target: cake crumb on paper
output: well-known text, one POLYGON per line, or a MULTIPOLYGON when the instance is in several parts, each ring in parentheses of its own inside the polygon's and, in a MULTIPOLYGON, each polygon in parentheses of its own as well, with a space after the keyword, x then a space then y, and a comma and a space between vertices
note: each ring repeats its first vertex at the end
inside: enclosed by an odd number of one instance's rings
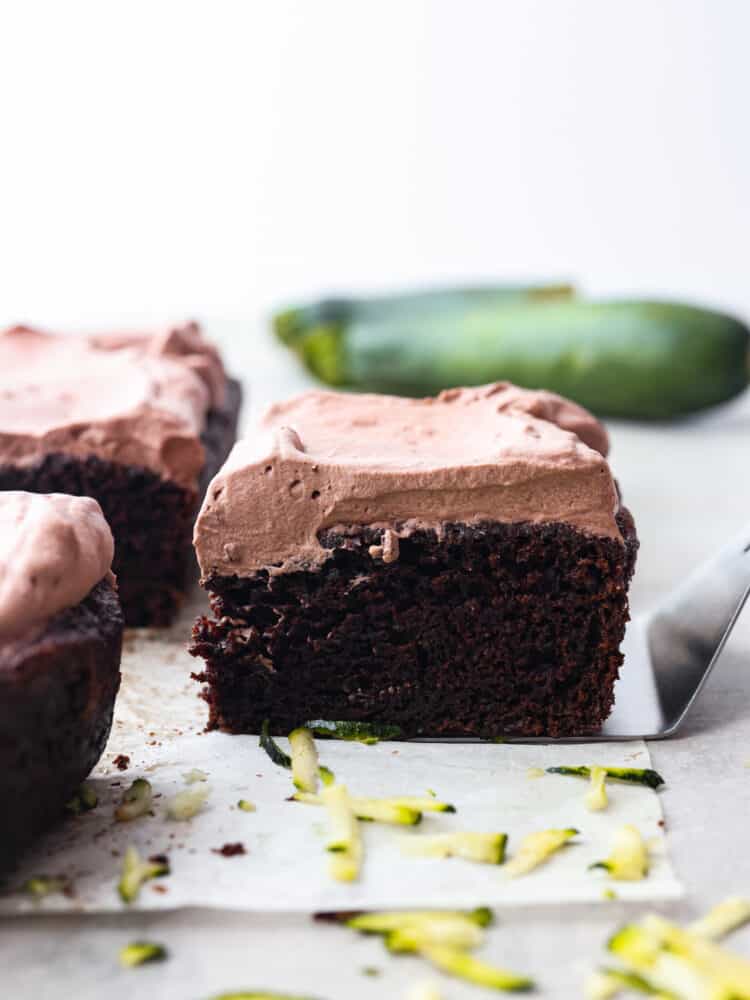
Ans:
POLYGON ((233 843, 226 843, 220 848, 213 848, 211 852, 228 858, 247 854, 248 853, 242 842, 235 842, 233 843))

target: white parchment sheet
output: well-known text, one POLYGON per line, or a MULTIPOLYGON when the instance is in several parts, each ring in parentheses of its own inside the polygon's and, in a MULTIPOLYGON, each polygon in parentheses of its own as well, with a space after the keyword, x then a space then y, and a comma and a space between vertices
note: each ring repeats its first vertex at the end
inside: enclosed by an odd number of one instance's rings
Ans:
POLYGON ((322 808, 286 801, 293 791, 290 773, 274 765, 258 745, 258 737, 203 733, 206 711, 188 674, 201 665, 184 651, 185 621, 168 633, 131 632, 126 636, 122 684, 110 743, 91 779, 100 800, 94 811, 70 819, 31 850, 0 896, 0 913, 61 911, 110 912, 124 909, 116 891, 123 851, 132 843, 144 856, 168 853, 172 874, 146 884, 131 909, 165 909, 192 905, 254 911, 303 911, 395 907, 463 907, 598 901, 610 887, 624 900, 670 899, 683 893, 667 855, 659 795, 648 788, 608 782, 610 807, 593 814, 584 808, 585 780, 560 776, 528 777, 528 768, 595 763, 642 767, 651 765, 644 743, 567 746, 384 742, 373 746, 318 740, 320 758, 356 796, 426 795, 429 788, 457 808, 456 814, 427 814, 417 828, 362 824, 366 854, 359 882, 337 885, 327 874, 326 815, 322 808), (581 831, 578 840, 531 874, 512 881, 501 868, 454 859, 422 859, 403 855, 399 845, 403 837, 457 830, 507 832, 509 857, 524 834, 546 828, 574 826, 581 831), (602 871, 587 871, 588 864, 607 856, 613 832, 624 823, 635 824, 652 846, 652 867, 646 881, 613 884, 602 871), (183 774, 197 768, 207 773, 211 793, 200 813, 187 822, 166 819, 166 800, 186 786, 183 774), (116 823, 112 813, 124 790, 139 775, 149 779, 156 795, 153 814, 129 823, 116 823), (66 876, 74 891, 35 902, 17 889, 31 875, 66 876), (247 853, 229 858, 216 853, 224 844, 240 842, 247 853), (248 814, 235 807, 239 797, 253 801, 257 811, 248 814), (124 772, 112 763, 119 753, 131 758, 124 772))

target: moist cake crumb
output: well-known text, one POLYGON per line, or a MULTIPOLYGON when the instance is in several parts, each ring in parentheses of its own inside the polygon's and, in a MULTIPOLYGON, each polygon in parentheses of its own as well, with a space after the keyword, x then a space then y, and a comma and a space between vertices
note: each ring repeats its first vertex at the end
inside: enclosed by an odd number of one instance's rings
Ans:
POLYGON ((236 842, 232 843, 226 843, 220 848, 212 849, 212 852, 228 858, 246 854, 247 852, 244 846, 241 842, 236 842))

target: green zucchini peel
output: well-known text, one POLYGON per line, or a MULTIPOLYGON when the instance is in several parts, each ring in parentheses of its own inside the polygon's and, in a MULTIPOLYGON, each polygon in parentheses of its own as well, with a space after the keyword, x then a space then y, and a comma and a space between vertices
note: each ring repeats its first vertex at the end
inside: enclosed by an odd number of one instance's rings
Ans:
POLYGON ((306 722, 304 726, 309 729, 318 737, 360 742, 370 746, 382 740, 394 740, 399 738, 401 734, 401 727, 394 725, 353 721, 333 721, 317 719, 306 722))
MULTIPOLYGON (((644 785, 653 789, 657 789, 665 783, 663 778, 656 771, 646 768, 635 768, 605 767, 606 777, 612 779, 624 782, 644 785)), ((590 778, 593 768, 588 766, 571 767, 567 766, 558 766, 546 768, 548 773, 590 778)))

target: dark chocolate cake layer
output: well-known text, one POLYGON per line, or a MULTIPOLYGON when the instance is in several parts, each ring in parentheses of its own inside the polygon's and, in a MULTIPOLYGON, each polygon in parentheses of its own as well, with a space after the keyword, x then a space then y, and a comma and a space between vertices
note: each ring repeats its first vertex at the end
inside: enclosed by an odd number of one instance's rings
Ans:
POLYGON ((205 683, 210 726, 230 732, 257 732, 266 717, 280 733, 312 718, 373 721, 401 726, 402 735, 498 737, 518 735, 558 737, 596 733, 611 711, 614 684, 623 658, 619 650, 628 617, 627 587, 634 569, 637 541, 631 514, 622 509, 617 519, 624 541, 591 535, 562 523, 537 524, 488 522, 476 525, 448 524, 440 538, 432 531, 418 531, 399 541, 397 559, 383 561, 380 530, 354 526, 345 534, 321 533, 320 544, 335 551, 318 571, 269 575, 265 570, 246 578, 214 576, 204 582, 211 595, 212 617, 197 620, 190 652, 207 660, 205 670, 195 678, 205 683))
POLYGON ((11 641, 0 646, 0 801, 4 802, 0 824, 0 868, 63 815, 65 805, 100 758, 108 737, 116 695, 120 684, 120 661, 123 621, 116 593, 110 584, 102 580, 81 603, 54 616, 36 638, 11 641))
POLYGON ((51 453, 29 466, 0 465, 0 490, 21 490, 38 493, 62 493, 92 497, 98 501, 115 537, 115 555, 112 568, 118 579, 119 594, 126 622, 128 626, 166 625, 172 620, 187 587, 196 576, 197 568, 191 543, 192 527, 205 488, 225 460, 234 442, 242 394, 239 383, 228 379, 224 406, 209 411, 202 439, 206 458, 200 485, 200 496, 144 467, 124 465, 91 456, 83 458, 62 453, 51 453))

